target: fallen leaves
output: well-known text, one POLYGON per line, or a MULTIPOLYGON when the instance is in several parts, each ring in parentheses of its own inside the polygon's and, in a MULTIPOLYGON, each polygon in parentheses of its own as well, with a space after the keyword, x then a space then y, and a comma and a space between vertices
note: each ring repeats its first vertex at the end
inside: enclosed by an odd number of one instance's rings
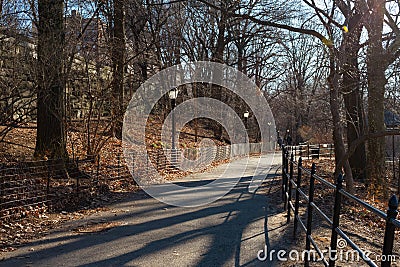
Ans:
POLYGON ((28 217, 15 223, 15 222, 6 223, 2 222, 0 226, 0 252, 7 252, 15 250, 19 246, 34 238, 36 238, 49 230, 53 228, 57 225, 63 220, 59 219, 54 215, 50 215, 45 218, 28 217))
MULTIPOLYGON (((69 220, 76 220, 93 213, 106 210, 105 205, 123 197, 125 192, 131 192, 139 189, 129 172, 124 159, 121 141, 115 138, 109 138, 100 152, 100 165, 94 160, 80 161, 78 170, 87 175, 86 179, 79 179, 79 192, 76 185, 76 178, 64 177, 51 180, 50 195, 55 201, 50 204, 38 203, 34 205, 27 202, 21 204, 22 207, 16 207, 12 214, 5 214, 0 223, 0 251, 14 251, 18 246, 42 235, 54 228, 69 220), (14 213, 18 216, 10 218, 14 213)), ((29 124, 30 128, 16 128, 9 133, 5 140, 25 146, 15 146, 8 144, 0 143, 0 164, 18 164, 23 161, 33 160, 33 149, 36 135, 35 124, 29 124)), ((161 117, 152 116, 147 126, 146 144, 150 158, 149 163, 152 164, 156 162, 157 151, 163 148, 168 148, 169 144, 160 141, 161 131, 163 122, 161 117)), ((184 126, 180 134, 179 145, 183 148, 193 148, 198 147, 202 138, 206 137, 212 139, 214 134, 213 130, 203 126, 199 121, 197 131, 188 125, 184 126), (196 143, 196 133, 199 137, 196 143)), ((85 132, 69 131, 67 139, 67 148, 69 156, 75 160, 87 158, 85 142, 85 132)), ((21 181, 27 182, 27 187, 23 194, 34 193, 33 187, 43 192, 47 182, 47 172, 46 177, 31 175, 32 180, 26 179, 29 175, 20 175, 21 181)), ((119 225, 115 223, 102 222, 85 226, 75 230, 82 233, 88 233, 107 230, 119 225)), ((183 171, 165 170, 160 172, 164 180, 171 180, 178 179, 192 173, 183 171)), ((220 160, 211 163, 207 168, 202 169, 197 172, 204 172, 230 160, 220 160)), ((214 139, 215 145, 224 145, 226 144, 214 139)), ((42 198, 48 199, 45 193, 42 198)))
POLYGON ((86 225, 82 226, 81 226, 73 230, 74 232, 81 233, 95 233, 107 231, 118 226, 122 225, 122 223, 120 222, 91 222, 86 225))

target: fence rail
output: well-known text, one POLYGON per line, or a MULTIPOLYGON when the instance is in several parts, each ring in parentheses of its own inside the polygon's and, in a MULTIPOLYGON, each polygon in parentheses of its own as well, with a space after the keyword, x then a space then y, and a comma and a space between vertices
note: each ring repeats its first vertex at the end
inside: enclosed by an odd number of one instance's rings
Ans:
POLYGON ((86 193, 91 190, 91 185, 97 182, 98 176, 94 175, 93 171, 84 168, 84 166, 93 165, 93 159, 77 159, 72 161, 66 162, 59 160, 36 161, 12 163, 0 165, 0 218, 5 219, 13 219, 26 216, 38 209, 46 209, 49 205, 56 209, 62 202, 56 201, 63 197, 67 198, 73 193, 86 193))
POLYGON ((70 202, 100 193, 102 190, 127 188, 134 186, 135 182, 132 176, 150 180, 155 170, 163 176, 181 171, 192 172, 201 171, 211 163, 255 153, 260 153, 266 148, 264 144, 257 143, 253 144, 235 144, 228 146, 195 148, 181 150, 161 149, 149 151, 147 156, 141 158, 137 152, 131 153, 131 157, 126 158, 122 155, 116 155, 111 163, 97 156, 89 156, 83 159, 76 158, 67 162, 60 160, 21 162, 10 164, 0 164, 0 218, 4 220, 12 220, 26 216, 38 209, 44 210, 49 208, 56 210, 68 207, 70 202))
POLYGON ((328 158, 332 158, 334 155, 334 145, 332 144, 298 144, 300 145, 292 146, 286 146, 286 148, 291 154, 293 153, 295 158, 300 157, 311 159, 323 157, 328 158))
MULTIPOLYGON (((395 195, 391 197, 388 203, 388 209, 386 213, 347 192, 343 188, 343 176, 339 175, 336 179, 335 185, 317 175, 316 172, 316 166, 313 162, 311 170, 304 168, 301 156, 296 162, 292 152, 289 159, 289 150, 283 146, 282 153, 282 196, 284 203, 284 207, 287 212, 287 221, 289 224, 291 217, 291 212, 293 212, 294 238, 296 238, 299 224, 306 235, 306 250, 310 254, 312 245, 321 258, 321 261, 325 266, 334 267, 336 262, 338 236, 343 238, 352 248, 358 252, 364 262, 370 266, 378 266, 377 263, 370 259, 362 250, 344 231, 340 224, 340 217, 343 206, 343 199, 348 199, 353 203, 362 207, 370 211, 376 216, 381 218, 386 221, 382 252, 382 260, 380 266, 385 267, 391 266, 391 262, 395 237, 395 231, 400 228, 400 222, 397 218, 399 201, 395 195), (312 228, 314 224, 314 213, 318 213, 329 226, 331 230, 330 243, 329 258, 326 259, 316 241, 313 237, 312 228), (331 216, 323 212, 314 201, 315 186, 316 181, 328 188, 334 190, 334 202, 333 215, 331 216), (301 198, 307 203, 306 222, 303 221, 299 213, 300 202, 301 198), (309 186, 308 195, 303 191, 301 187, 306 175, 309 177, 309 186), (297 176, 294 172, 295 167, 297 168, 297 176)), ((304 266, 309 266, 310 262, 309 258, 305 257, 304 262, 304 266)))

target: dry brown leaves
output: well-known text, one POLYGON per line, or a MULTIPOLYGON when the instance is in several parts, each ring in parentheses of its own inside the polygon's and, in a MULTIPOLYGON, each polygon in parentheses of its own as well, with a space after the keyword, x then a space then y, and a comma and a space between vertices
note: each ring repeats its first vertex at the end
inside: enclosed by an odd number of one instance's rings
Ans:
MULTIPOLYGON (((79 219, 87 215, 101 211, 107 203, 119 200, 124 192, 131 192, 139 189, 130 179, 116 179, 107 181, 107 186, 102 195, 98 196, 94 194, 76 195, 72 194, 73 186, 60 182, 59 187, 63 186, 63 190, 56 193, 60 196, 65 196, 64 200, 54 204, 53 209, 63 212, 50 212, 42 207, 26 207, 19 219, 8 221, 4 220, 0 222, 0 251, 4 252, 14 250, 20 245, 40 236, 57 227, 65 221, 79 219), (62 210, 66 202, 72 208, 68 211, 62 210)), ((6 163, 33 160, 36 132, 34 124, 28 124, 29 128, 15 128, 6 137, 5 141, 22 145, 22 146, 0 143, 0 163, 6 163)), ((99 172, 110 171, 105 167, 123 164, 121 141, 115 138, 110 138, 104 145, 100 153, 101 162, 99 172)), ((147 136, 147 147, 151 156, 153 151, 162 148, 168 148, 168 144, 163 144, 159 141, 162 127, 162 121, 160 117, 153 116, 149 119, 147 136)), ((67 150, 71 158, 86 158, 85 134, 81 132, 68 132, 67 141, 67 150)), ((186 125, 181 132, 179 141, 181 148, 197 147, 200 142, 195 142, 195 130, 186 125)), ((102 231, 118 226, 111 223, 103 222, 76 229, 76 231, 84 233, 102 231)), ((163 173, 166 180, 178 179, 189 174, 189 172, 176 171, 163 173)), ((202 137, 213 138, 213 130, 203 129, 200 124, 198 129, 199 141, 202 137)), ((96 174, 95 164, 80 165, 87 173, 96 174)), ((229 160, 214 162, 207 168, 200 172, 205 172, 229 160)), ((224 143, 217 140, 213 141, 218 145, 224 145, 224 143)), ((108 176, 112 177, 114 173, 110 172, 108 176)), ((93 138, 103 138, 101 135, 93 138)))
POLYGON ((73 229, 74 232, 81 233, 95 233, 107 231, 118 226, 122 225, 122 223, 120 222, 107 222, 103 221, 105 222, 91 222, 83 226, 81 226, 75 229, 73 229))

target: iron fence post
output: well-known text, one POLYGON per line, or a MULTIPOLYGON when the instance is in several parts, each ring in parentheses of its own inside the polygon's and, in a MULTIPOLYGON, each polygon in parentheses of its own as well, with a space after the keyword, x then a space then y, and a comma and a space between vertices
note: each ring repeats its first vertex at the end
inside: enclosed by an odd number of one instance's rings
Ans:
POLYGON ((290 168, 289 175, 290 175, 288 187, 288 197, 287 204, 288 209, 287 212, 287 223, 290 223, 290 218, 291 206, 290 206, 292 191, 292 182, 291 182, 293 179, 293 167, 294 155, 292 152, 291 157, 290 164, 290 168))
POLYGON ((340 191, 342 189, 343 185, 343 175, 339 174, 337 178, 335 193, 334 212, 332 223, 332 228, 331 239, 330 248, 329 263, 329 267, 333 267, 335 266, 337 250, 337 241, 338 235, 336 231, 336 230, 339 226, 339 222, 341 209, 341 203, 342 199, 340 191))
POLYGON ((150 156, 146 155, 146 177, 148 174, 148 166, 149 164, 148 165, 149 161, 148 163, 149 159, 149 157, 150 156))
MULTIPOLYGON (((76 193, 79 193, 79 175, 77 175, 76 182, 76 193)), ((76 157, 76 166, 79 171, 79 157, 76 157)))
POLYGON ((308 143, 307 145, 307 156, 309 160, 310 158, 310 147, 308 143))
POLYGON ((384 267, 390 267, 391 265, 391 258, 393 254, 393 246, 395 234, 396 227, 395 226, 391 221, 391 220, 396 219, 398 213, 397 209, 399 204, 396 195, 392 195, 392 196, 389 201, 389 207, 387 211, 387 217, 385 231, 383 248, 381 266, 384 267))
POLYGON ((288 189, 288 178, 287 176, 289 168, 288 169, 289 153, 287 149, 285 152, 285 178, 284 195, 284 209, 285 211, 288 207, 287 206, 288 195, 287 197, 288 189))
POLYGON ((96 176, 97 182, 96 180, 97 186, 99 186, 99 181, 100 167, 100 163, 101 157, 100 159, 100 154, 98 154, 97 157, 97 163, 96 172, 96 176))
POLYGON ((131 156, 132 158, 132 175, 134 179, 135 176, 135 155, 133 151, 131 156))
POLYGON ((121 154, 118 154, 117 161, 118 166, 117 167, 117 178, 120 179, 121 172, 120 168, 121 170, 121 154))
POLYGON ((161 151, 159 150, 157 150, 156 163, 156 170, 158 171, 160 167, 159 167, 161 151))
POLYGON ((285 198, 285 147, 286 146, 282 145, 282 199, 284 202, 285 198))
POLYGON ((48 159, 46 162, 47 172, 47 178, 46 191, 46 195, 48 201, 50 189, 50 178, 51 176, 50 171, 50 167, 48 159))
POLYGON ((299 203, 300 193, 299 193, 302 175, 302 159, 300 156, 298 163, 298 168, 296 184, 297 185, 295 197, 295 202, 294 221, 294 228, 293 237, 296 238, 297 229, 298 221, 299 203))
POLYGON ((396 166, 395 159, 395 152, 394 139, 394 135, 392 135, 392 165, 393 175, 393 179, 394 183, 396 181, 396 177, 395 166, 396 166))
POLYGON ((313 162, 312 166, 310 178, 309 194, 309 198, 307 212, 307 221, 306 242, 306 251, 308 251, 308 257, 305 257, 304 262, 305 260, 305 266, 308 267, 311 253, 310 254, 311 246, 311 241, 310 241, 312 230, 313 209, 312 203, 313 203, 314 194, 315 178, 314 176, 316 172, 316 166, 313 162))
MULTIPOLYGON (((285 160, 286 158, 285 164, 286 172, 288 175, 289 169, 289 152, 287 149, 286 151, 285 160)), ((286 189, 287 191, 287 186, 286 189)))
POLYGON ((163 157, 163 170, 166 171, 164 170, 169 170, 168 164, 169 164, 168 156, 168 152, 166 151, 163 157))
POLYGON ((5 198, 5 191, 4 193, 5 187, 5 179, 2 174, 3 164, 0 163, 0 210, 1 212, 3 208, 3 204, 5 201, 4 196, 5 198))

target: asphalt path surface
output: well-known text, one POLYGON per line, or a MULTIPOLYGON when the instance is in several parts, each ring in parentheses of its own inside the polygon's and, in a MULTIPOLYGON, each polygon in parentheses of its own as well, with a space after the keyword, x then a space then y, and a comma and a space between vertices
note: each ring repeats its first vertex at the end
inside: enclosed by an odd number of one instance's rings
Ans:
MULTIPOLYGON (((262 171, 268 173, 267 179, 258 190, 249 193, 249 189, 255 169, 259 163, 258 158, 242 159, 232 162, 230 167, 240 169, 245 168, 245 172, 240 174, 237 185, 225 196, 209 204, 193 207, 177 207, 166 204, 149 196, 143 191, 132 194, 124 200, 110 206, 109 210, 93 214, 82 220, 68 223, 57 230, 14 251, 1 255, 4 259, 0 262, 0 266, 274 266, 279 264, 260 261, 256 256, 267 244, 277 248, 286 246, 283 234, 285 228, 283 212, 276 204, 270 202, 268 195, 273 185, 279 184, 280 160, 279 153, 275 156, 271 170, 267 164, 262 171), (106 225, 103 231, 71 231, 75 226, 89 225, 106 225)), ((226 178, 223 170, 226 165, 221 165, 209 172, 189 176, 175 183, 188 187, 192 187, 219 179, 233 179, 231 172, 226 178)), ((192 192, 202 198, 207 197, 207 192, 201 190, 192 192)), ((273 155, 264 155, 261 162, 271 162, 273 155)))

